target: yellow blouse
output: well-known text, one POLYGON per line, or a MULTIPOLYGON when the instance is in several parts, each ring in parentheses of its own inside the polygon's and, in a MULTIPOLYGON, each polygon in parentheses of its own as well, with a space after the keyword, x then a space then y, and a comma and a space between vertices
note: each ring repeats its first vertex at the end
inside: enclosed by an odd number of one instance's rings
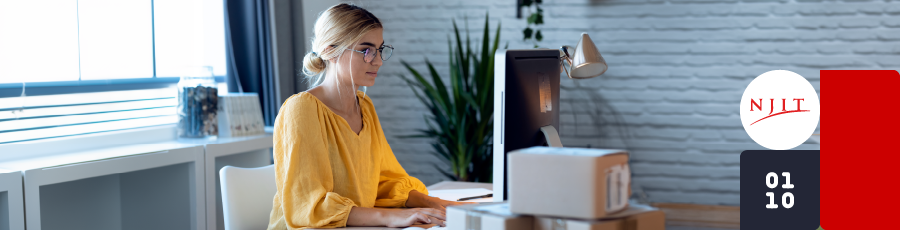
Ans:
POLYGON ((274 140, 273 153, 275 166, 277 190, 273 203, 268 230, 345 227, 352 207, 404 207, 410 191, 415 189, 427 195, 427 189, 421 181, 408 175, 398 162, 386 140, 371 99, 359 90, 357 95, 362 113, 363 127, 358 135, 352 130, 347 122, 309 92, 303 92, 293 95, 284 102, 274 124, 274 140))

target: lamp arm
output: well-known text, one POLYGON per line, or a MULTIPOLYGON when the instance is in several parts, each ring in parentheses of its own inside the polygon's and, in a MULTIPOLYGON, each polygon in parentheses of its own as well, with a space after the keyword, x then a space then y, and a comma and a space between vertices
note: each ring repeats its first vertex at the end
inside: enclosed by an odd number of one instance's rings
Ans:
POLYGON ((570 49, 573 53, 575 50, 575 48, 570 46, 564 45, 559 49, 560 53, 560 62, 562 69, 566 72, 567 76, 571 79, 572 77, 570 73, 570 70, 572 66, 572 57, 570 53, 570 49), (565 67, 567 63, 569 67, 565 67))

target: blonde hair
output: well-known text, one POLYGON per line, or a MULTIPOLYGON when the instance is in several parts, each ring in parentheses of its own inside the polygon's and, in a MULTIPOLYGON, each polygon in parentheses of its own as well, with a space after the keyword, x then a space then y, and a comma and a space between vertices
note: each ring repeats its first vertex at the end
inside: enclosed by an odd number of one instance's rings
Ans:
POLYGON ((303 71, 305 75, 311 78, 310 84, 310 88, 322 83, 324 76, 324 72, 331 69, 327 62, 328 59, 339 58, 346 48, 350 48, 366 34, 373 29, 382 28, 380 20, 374 15, 361 7, 344 3, 330 7, 330 8, 322 12, 316 21, 314 28, 314 35, 311 39, 311 52, 306 54, 303 60, 303 71), (331 50, 327 48, 334 46, 331 50))

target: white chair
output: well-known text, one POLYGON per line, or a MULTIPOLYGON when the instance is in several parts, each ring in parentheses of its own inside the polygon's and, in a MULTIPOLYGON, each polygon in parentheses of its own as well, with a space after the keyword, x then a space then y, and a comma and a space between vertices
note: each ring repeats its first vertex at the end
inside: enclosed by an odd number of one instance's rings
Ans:
POLYGON ((230 166, 225 166, 219 171, 220 177, 225 230, 265 229, 268 224, 273 198, 276 193, 276 179, 273 165, 256 168, 242 168, 230 166))

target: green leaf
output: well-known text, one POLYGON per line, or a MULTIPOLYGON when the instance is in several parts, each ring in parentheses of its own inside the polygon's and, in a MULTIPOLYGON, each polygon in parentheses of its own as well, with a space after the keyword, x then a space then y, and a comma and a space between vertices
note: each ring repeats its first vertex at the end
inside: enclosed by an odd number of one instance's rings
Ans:
POLYGON ((465 93, 466 94, 462 94, 463 99, 468 103, 473 106, 473 107, 476 111, 480 113, 482 108, 476 105, 480 105, 478 103, 471 94, 465 93))
POLYGON ((458 67, 461 67, 459 75, 463 75, 468 74, 468 69, 466 63, 468 63, 467 56, 463 54, 463 49, 462 42, 459 31, 454 20, 454 29, 456 40, 457 49, 457 53, 455 55, 457 58, 457 63, 458 67))
POLYGON ((418 82, 417 83, 425 87, 422 90, 425 95, 430 98, 434 101, 437 107, 445 109, 448 108, 448 103, 436 94, 438 94, 437 90, 430 84, 414 69, 406 62, 401 60, 401 64, 402 64, 409 70, 410 70, 418 82))
MULTIPOLYGON (((438 170, 440 173, 448 178, 455 180, 459 180, 459 178, 453 174, 451 173, 444 172, 443 170, 438 170)), ((440 168, 437 164, 433 164, 434 167, 440 169, 440 168)))
POLYGON ((416 97, 429 108, 433 108, 434 106, 433 102, 430 101, 424 98, 416 89, 416 87, 425 87, 420 84, 418 84, 402 75, 399 76, 404 80, 413 92, 416 97))
MULTIPOLYGON (((486 60, 487 64, 483 80, 481 80, 482 84, 478 90, 479 103, 482 107, 486 106, 487 100, 491 101, 490 108, 482 109, 485 110, 490 109, 490 112, 486 112, 492 115, 493 103, 493 79, 495 56, 496 50, 498 49, 501 25, 499 23, 497 28, 494 42, 492 47, 489 52, 490 59, 486 60)), ((482 119, 490 119, 483 116, 486 114, 482 114, 482 119)), ((485 35, 485 40, 488 40, 488 34, 485 35)))
POLYGON ((432 81, 433 81, 435 85, 435 89, 442 100, 446 102, 450 102, 449 93, 448 95, 447 89, 439 75, 432 64, 426 59, 425 61, 429 71, 432 77, 432 81))
MULTIPOLYGON (((459 98, 457 93, 464 84, 460 84, 463 79, 465 79, 468 74, 468 65, 469 61, 467 56, 463 51, 463 47, 462 42, 459 31, 454 20, 454 29, 456 40, 457 49, 455 54, 456 58, 455 66, 451 64, 451 69, 457 69, 457 74, 451 73, 451 84, 453 87, 454 94, 454 98, 459 98)), ((454 110, 454 114, 458 114, 458 111, 454 110)), ((459 109, 457 105, 454 109, 459 109)))
POLYGON ((523 0, 522 2, 522 6, 528 7, 529 6, 533 3, 533 0, 523 0))
POLYGON ((442 160, 443 159, 447 160, 449 164, 453 165, 452 164, 451 159, 452 161, 452 155, 446 150, 445 146, 441 145, 437 143, 432 143, 433 148, 436 150, 437 156, 440 156, 442 160))
POLYGON ((524 36, 524 38, 525 40, 530 39, 533 33, 533 30, 530 28, 526 28, 523 30, 524 36))
POLYGON ((538 18, 538 14, 536 13, 531 13, 531 14, 527 19, 527 23, 530 24, 535 24, 535 23, 538 18))
POLYGON ((535 25, 539 25, 544 24, 543 17, 543 13, 541 11, 537 11, 539 12, 532 15, 535 17, 534 22, 535 25))
MULTIPOLYGON (((468 29, 468 25, 467 16, 466 18, 466 54, 467 59, 465 63, 464 63, 466 68, 470 67, 470 63, 473 61, 470 57, 474 56, 473 53, 471 46, 471 37, 468 29)), ((465 88, 464 92, 465 91, 471 91, 470 80, 471 75, 467 69, 464 73, 463 77, 461 80, 461 86, 465 88)))
MULTIPOLYGON (((489 14, 490 13, 486 12, 486 19, 484 25, 483 37, 482 42, 481 57, 479 65, 480 76, 485 76, 489 73, 486 72, 488 67, 488 62, 491 56, 493 56, 493 52, 490 52, 490 39, 488 39, 490 34, 489 27, 489 14)), ((476 77, 475 82, 475 88, 479 89, 479 93, 481 93, 481 89, 483 84, 484 83, 482 79, 477 79, 476 77)))
POLYGON ((539 42, 542 41, 543 37, 541 31, 539 30, 538 29, 535 35, 535 39, 539 42))

